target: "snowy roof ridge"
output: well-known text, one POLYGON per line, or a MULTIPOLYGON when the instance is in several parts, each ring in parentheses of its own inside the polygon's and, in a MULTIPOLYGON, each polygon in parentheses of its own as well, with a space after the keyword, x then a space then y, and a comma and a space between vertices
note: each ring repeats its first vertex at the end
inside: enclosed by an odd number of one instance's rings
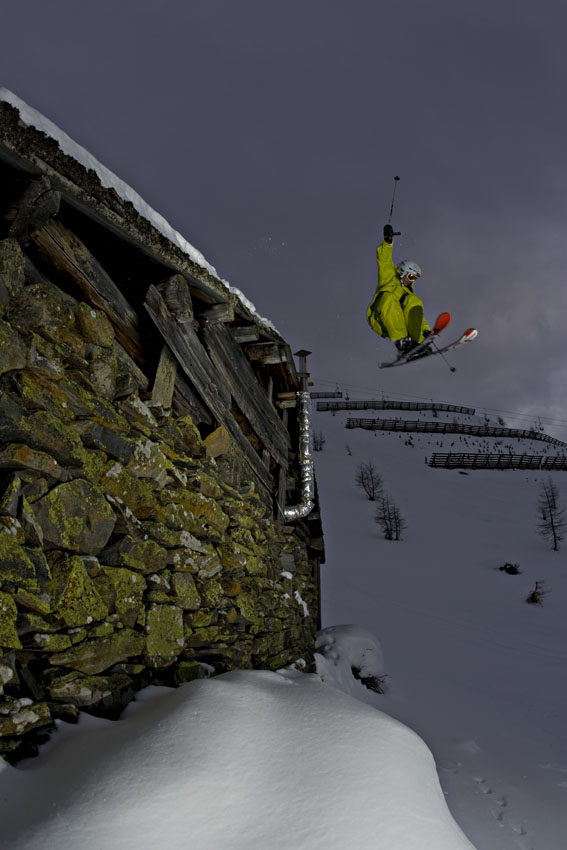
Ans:
POLYGON ((103 188, 114 189, 123 200, 131 203, 135 210, 169 241, 187 255, 191 261, 200 266, 220 282, 264 325, 277 333, 277 329, 269 319, 259 316, 253 303, 237 288, 232 286, 218 275, 216 270, 196 248, 168 223, 164 217, 147 204, 136 191, 100 162, 85 148, 76 142, 55 124, 36 109, 30 106, 8 89, 0 86, 0 100, 8 103, 18 110, 22 121, 26 124, 44 133, 56 142, 63 153, 76 161, 86 169, 95 172, 103 188))

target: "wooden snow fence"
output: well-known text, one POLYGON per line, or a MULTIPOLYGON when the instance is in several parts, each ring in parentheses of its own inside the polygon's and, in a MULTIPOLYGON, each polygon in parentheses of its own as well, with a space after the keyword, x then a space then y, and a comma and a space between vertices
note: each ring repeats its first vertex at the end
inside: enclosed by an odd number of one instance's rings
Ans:
POLYGON ((414 420, 409 420, 348 418, 345 427, 349 429, 360 428, 367 430, 380 430, 404 432, 436 433, 445 434, 461 434, 479 437, 488 437, 526 439, 546 442, 558 446, 567 446, 564 442, 538 431, 514 429, 484 425, 476 425, 453 422, 438 422, 414 420))
POLYGON ((432 467, 451 469, 495 469, 502 470, 511 469, 534 470, 567 470, 567 456, 554 456, 550 457, 522 454, 496 454, 468 453, 433 453, 427 464, 432 467))
MULTIPOLYGON (((317 411, 362 410, 406 410, 417 411, 428 410, 446 412, 456 412, 468 415, 474 415, 475 408, 431 402, 427 403, 421 402, 410 402, 387 400, 359 400, 355 401, 350 400, 341 402, 317 402, 317 411)), ((318 397, 318 394, 313 393, 312 398, 318 397)))

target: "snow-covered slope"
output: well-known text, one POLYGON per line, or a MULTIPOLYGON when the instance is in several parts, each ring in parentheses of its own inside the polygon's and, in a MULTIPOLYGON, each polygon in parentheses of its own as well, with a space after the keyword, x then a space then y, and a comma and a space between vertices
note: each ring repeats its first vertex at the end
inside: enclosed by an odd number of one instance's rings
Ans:
MULTIPOLYGON (((567 567, 564 550, 556 553, 536 534, 536 508, 541 482, 551 476, 560 491, 561 504, 567 506, 567 472, 479 471, 462 472, 430 468, 425 461, 434 452, 509 451, 532 454, 562 454, 561 449, 539 442, 466 437, 345 430, 344 423, 351 412, 314 414, 314 429, 325 435, 324 450, 314 454, 324 523, 327 562, 322 569, 324 626, 354 622, 377 636, 383 649, 387 692, 383 697, 357 688, 358 697, 388 712, 418 732, 432 749, 452 813, 479 850, 563 850, 567 845, 567 567), (373 517, 376 507, 354 483, 357 466, 372 460, 408 525, 400 542, 385 541, 373 517), (525 598, 537 580, 550 590, 542 606, 525 604, 525 598), (497 568, 506 563, 519 564, 520 574, 512 576, 497 568)), ((431 412, 416 413, 383 411, 364 416, 432 419, 431 412)), ((481 420, 452 413, 437 417, 472 423, 481 420)))
MULTIPOLYGON (((551 476, 567 504, 567 473, 452 471, 428 468, 424 459, 436 450, 494 451, 496 442, 479 438, 345 430, 346 414, 315 413, 314 428, 325 435, 325 447, 315 455, 328 561, 322 568, 324 629, 318 639, 318 675, 240 671, 172 690, 148 688, 117 724, 83 717, 78 727, 63 725, 37 761, 0 769, 0 846, 16 850, 166 849, 309 850, 472 850, 564 850, 567 843, 567 683, 567 570, 562 552, 555 553, 536 534, 536 505, 541 481, 551 476), (385 542, 373 517, 375 506, 354 483, 358 465, 372 460, 408 525, 401 542, 385 542), (541 607, 523 601, 537 579, 550 589, 541 607), (360 679, 380 679, 386 674, 383 695, 366 689, 360 679), (519 564, 520 573, 513 576, 497 569, 505 563, 519 564)), ((551 453, 545 443, 518 444, 517 451, 551 453)))

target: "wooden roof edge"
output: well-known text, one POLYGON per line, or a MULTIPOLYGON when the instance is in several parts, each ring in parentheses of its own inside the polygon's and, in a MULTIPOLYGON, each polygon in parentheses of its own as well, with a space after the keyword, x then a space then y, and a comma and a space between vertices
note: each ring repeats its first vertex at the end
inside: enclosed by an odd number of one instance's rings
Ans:
POLYGON ((233 305, 236 320, 255 325, 263 339, 284 342, 280 334, 242 301, 226 283, 199 264, 158 230, 153 224, 136 210, 132 203, 120 197, 114 188, 103 186, 97 174, 60 149, 57 140, 21 120, 18 109, 5 101, 0 101, 0 159, 33 178, 44 175, 50 179, 52 186, 60 192, 64 201, 143 252, 153 260, 186 277, 190 285, 205 294, 212 304, 229 302, 233 305))

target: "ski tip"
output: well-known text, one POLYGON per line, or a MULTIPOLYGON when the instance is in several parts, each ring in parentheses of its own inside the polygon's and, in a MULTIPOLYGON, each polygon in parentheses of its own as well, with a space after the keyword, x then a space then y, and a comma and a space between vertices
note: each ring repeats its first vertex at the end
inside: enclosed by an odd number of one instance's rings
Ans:
POLYGON ((438 332, 442 330, 450 323, 451 319, 451 315, 447 312, 442 312, 437 318, 434 325, 434 331, 438 332))
POLYGON ((475 339, 478 335, 478 330, 474 328, 470 328, 465 331, 463 337, 468 341, 475 339))

